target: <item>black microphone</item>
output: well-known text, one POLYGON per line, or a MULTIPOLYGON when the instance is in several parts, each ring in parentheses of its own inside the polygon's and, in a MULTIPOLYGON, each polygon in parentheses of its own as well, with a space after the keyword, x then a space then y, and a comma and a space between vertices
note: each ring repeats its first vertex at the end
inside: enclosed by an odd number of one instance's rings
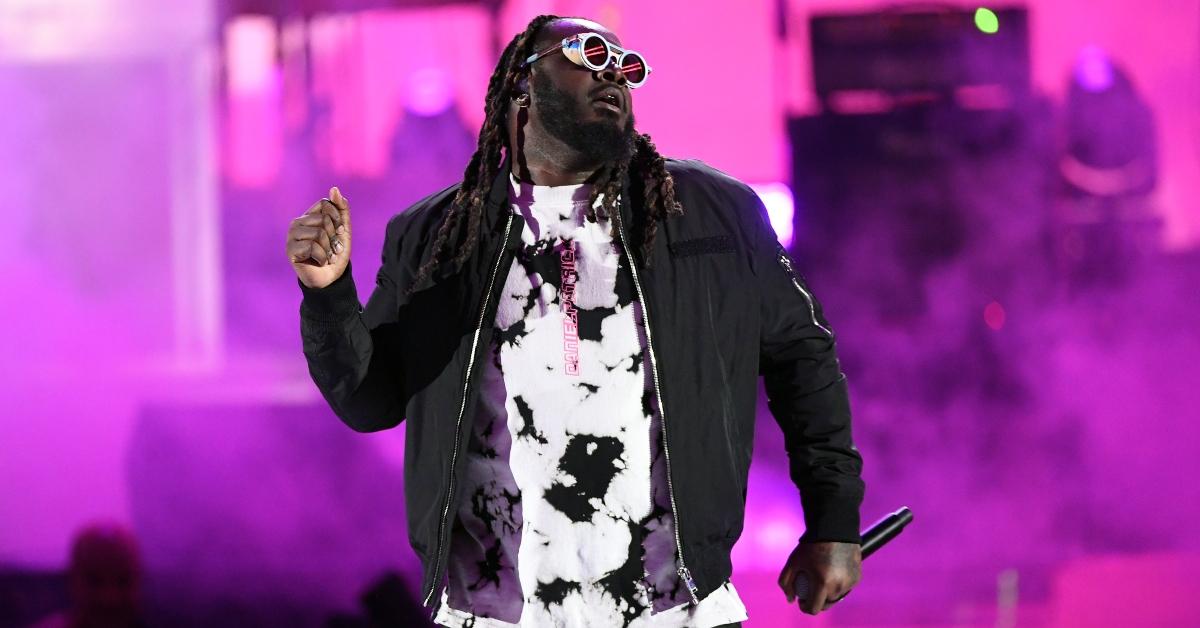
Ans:
MULTIPOLYGON (((903 507, 879 520, 866 531, 862 535, 861 555, 864 560, 888 542, 897 536, 913 519, 913 512, 907 507, 903 507)), ((793 589, 797 599, 806 600, 809 592, 809 583, 805 574, 801 573, 797 575, 793 584, 793 589)))

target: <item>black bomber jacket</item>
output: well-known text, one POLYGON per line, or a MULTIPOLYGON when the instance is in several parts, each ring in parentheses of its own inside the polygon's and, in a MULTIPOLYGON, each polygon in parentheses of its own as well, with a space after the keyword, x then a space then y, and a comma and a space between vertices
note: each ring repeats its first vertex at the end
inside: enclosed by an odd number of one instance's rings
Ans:
MULTIPOLYGON (((667 160, 684 213, 660 222, 649 266, 639 244, 642 189, 627 179, 623 188, 619 240, 635 263, 626 265, 647 320, 648 361, 661 409, 680 575, 696 602, 723 583, 731 574, 730 550, 741 534, 756 413, 757 377, 763 375, 770 409, 784 434, 792 478, 799 489, 808 541, 860 542, 858 510, 862 499, 861 458, 852 441, 847 384, 836 357, 834 336, 818 304, 771 229, 764 206, 748 186, 698 161, 667 160)), ((445 577, 451 519, 461 498, 462 449, 478 396, 478 364, 491 340, 496 300, 520 242, 524 218, 510 211, 507 163, 491 188, 476 251, 460 267, 448 262, 405 297, 459 185, 431 195, 389 221, 375 288, 363 308, 349 270, 324 289, 302 287, 301 329, 310 375, 335 413, 353 429, 366 433, 406 424, 405 493, 410 543, 423 563, 423 604, 433 606, 445 577)))

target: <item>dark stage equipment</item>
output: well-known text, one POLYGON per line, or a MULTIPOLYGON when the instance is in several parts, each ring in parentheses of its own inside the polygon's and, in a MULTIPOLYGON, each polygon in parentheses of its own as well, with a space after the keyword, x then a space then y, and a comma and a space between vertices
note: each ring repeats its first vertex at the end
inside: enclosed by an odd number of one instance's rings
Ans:
MULTIPOLYGON (((788 127, 793 151, 793 190, 796 201, 796 257, 817 275, 846 278, 841 269, 858 272, 864 255, 871 255, 876 267, 889 267, 892 285, 918 286, 929 270, 956 259, 986 240, 991 247, 1028 250, 1046 248, 1050 178, 1054 171, 1053 127, 1049 104, 1031 94, 1027 18, 1025 8, 995 9, 996 27, 984 33, 973 14, 955 7, 863 13, 814 15, 810 24, 814 87, 823 108, 818 114, 789 119, 788 127)), ((892 314, 921 309, 919 290, 898 291, 892 314)))
POLYGON ((1065 139, 1057 162, 1061 182, 1060 197, 1054 211, 1055 255, 1060 272, 1069 278, 1072 287, 1110 287, 1127 279, 1135 261, 1159 252, 1163 225, 1152 195, 1158 180, 1157 141, 1153 112, 1137 90, 1133 77, 1097 46, 1082 49, 1071 74, 1065 111, 1065 139))
POLYGON ((1030 73, 1027 16, 1025 8, 995 9, 996 28, 987 33, 977 24, 976 12, 953 8, 930 8, 926 5, 916 9, 899 8, 880 12, 816 15, 811 18, 810 27, 814 88, 823 102, 843 91, 878 90, 892 95, 924 91, 943 92, 964 86, 993 85, 1020 92, 1028 89, 1030 73))
POLYGON ((227 16, 243 14, 269 15, 281 18, 296 16, 310 16, 323 13, 341 13, 381 9, 400 9, 469 4, 476 4, 488 7, 499 7, 503 0, 220 0, 220 15, 227 16))
POLYGON ((932 424, 942 420, 938 408, 966 398, 988 410, 971 415, 980 421, 980 435, 990 428, 991 412, 1001 417, 1022 399, 1016 363, 1010 360, 1003 333, 1020 331, 1016 316, 1006 323, 987 318, 987 310, 1046 300, 1056 287, 1050 256, 1050 218, 1056 177, 1054 120, 1050 103, 1033 92, 1027 82, 1029 57, 1022 10, 999 10, 996 34, 983 33, 958 9, 914 15, 889 13, 813 17, 815 81, 825 107, 816 114, 790 118, 788 128, 792 149, 792 183, 795 205, 793 256, 847 337, 859 340, 844 346, 844 364, 864 394, 928 405, 932 424), (910 351, 897 344, 893 363, 880 361, 872 343, 900 342, 901 336, 919 344, 910 351), (921 384, 899 388, 897 371, 915 373, 921 384), (830 44, 830 24, 848 25, 840 39, 830 44), (1002 37, 1007 28, 1018 31, 1013 37, 976 42, 979 37, 1002 37), (929 77, 921 78, 923 59, 930 64, 929 77), (880 69, 895 68, 895 77, 880 69))

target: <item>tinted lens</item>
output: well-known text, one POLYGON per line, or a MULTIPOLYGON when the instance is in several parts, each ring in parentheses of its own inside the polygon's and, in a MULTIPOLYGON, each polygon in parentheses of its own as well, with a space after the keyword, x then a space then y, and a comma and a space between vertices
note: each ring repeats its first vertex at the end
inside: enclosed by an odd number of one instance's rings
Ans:
POLYGON ((591 65, 593 69, 602 69, 607 65, 610 55, 608 46, 605 40, 598 36, 592 35, 584 38, 581 42, 583 54, 586 61, 591 65))
POLYGON ((628 81, 632 84, 640 84, 646 79, 647 73, 646 65, 644 59, 638 53, 626 53, 621 60, 621 69, 628 81))

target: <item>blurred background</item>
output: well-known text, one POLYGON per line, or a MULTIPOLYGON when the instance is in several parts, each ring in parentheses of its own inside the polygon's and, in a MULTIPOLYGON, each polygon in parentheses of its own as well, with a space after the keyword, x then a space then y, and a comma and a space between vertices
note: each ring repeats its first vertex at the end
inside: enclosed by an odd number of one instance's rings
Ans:
POLYGON ((864 525, 904 504, 917 514, 908 531, 866 563, 863 583, 835 610, 812 619, 787 606, 774 581, 803 524, 778 428, 761 405, 744 535, 734 551, 735 576, 755 626, 1200 626, 1200 538, 1189 530, 1200 510, 1200 1, 1045 0, 982 6, 975 2, 891 4, 853 0, 482 0, 0 0, 0 183, 15 253, 4 266, 0 443, 0 626, 25 626, 75 605, 133 608, 149 626, 409 626, 428 621, 412 594, 419 574, 405 534, 402 476, 403 429, 361 436, 340 425, 308 378, 298 331, 299 288, 282 249, 287 223, 337 184, 354 203, 356 283, 372 286, 386 221, 418 198, 460 179, 481 120, 486 83, 502 45, 538 13, 586 16, 608 25, 655 66, 654 78, 635 94, 638 123, 668 156, 699 158, 756 186, 836 329, 855 408, 855 436, 865 459, 864 525))

